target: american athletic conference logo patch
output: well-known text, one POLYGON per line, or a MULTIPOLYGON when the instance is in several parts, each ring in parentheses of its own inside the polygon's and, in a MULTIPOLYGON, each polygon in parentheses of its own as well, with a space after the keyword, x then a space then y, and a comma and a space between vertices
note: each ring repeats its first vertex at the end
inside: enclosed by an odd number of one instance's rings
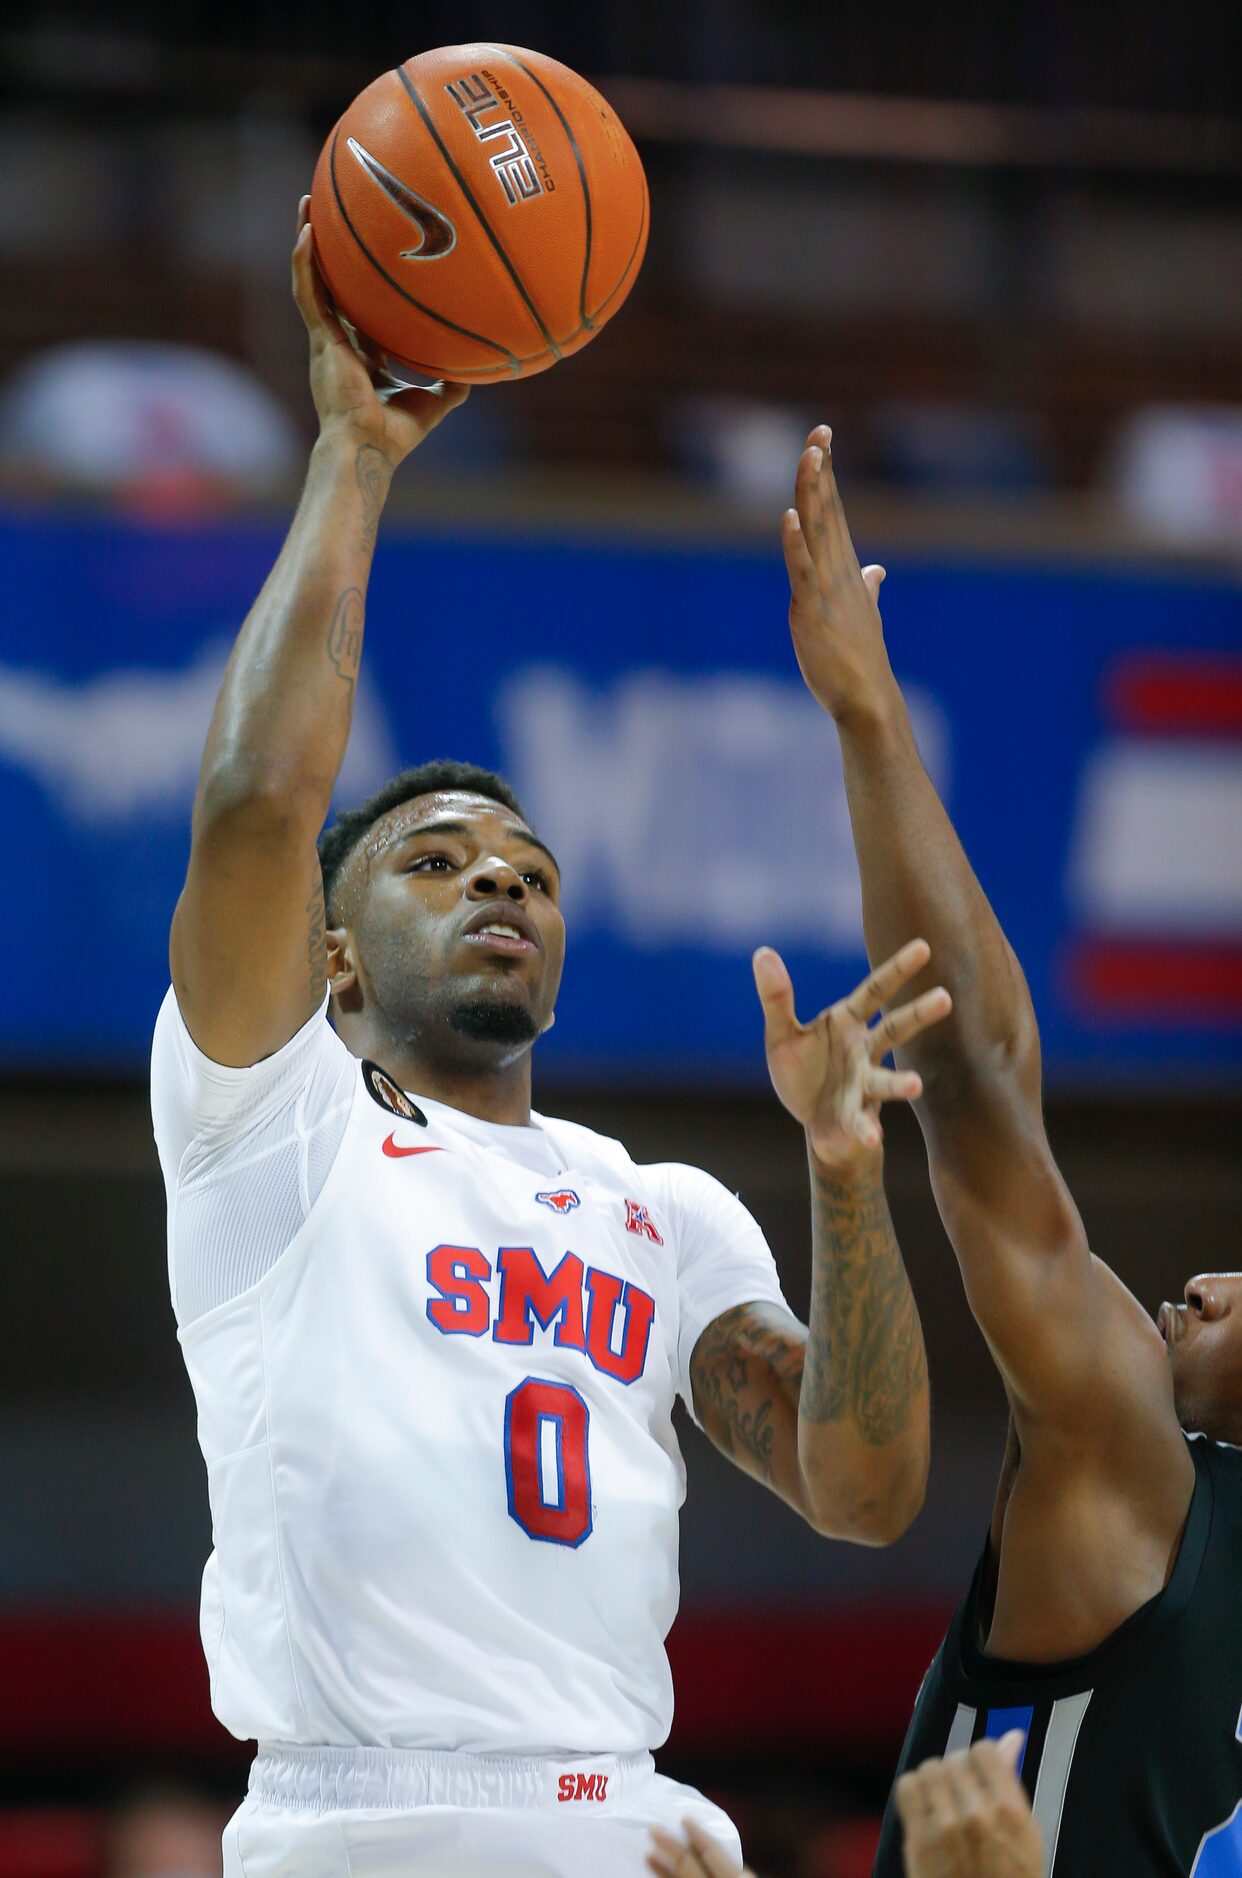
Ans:
POLYGON ((647 1238, 656 1245, 663 1245, 665 1241, 649 1215, 647 1207, 630 1198, 625 1198, 627 1231, 647 1238))
POLYGON ((571 1189, 562 1188, 537 1192, 535 1197, 538 1202, 547 1206, 556 1213, 564 1215, 580 1205, 579 1195, 571 1189))

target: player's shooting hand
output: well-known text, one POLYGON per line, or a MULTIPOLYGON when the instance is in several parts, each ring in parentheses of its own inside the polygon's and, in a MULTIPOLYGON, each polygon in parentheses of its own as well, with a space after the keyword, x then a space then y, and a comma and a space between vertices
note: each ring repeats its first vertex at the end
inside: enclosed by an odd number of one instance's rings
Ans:
POLYGON ((949 993, 941 986, 871 1022, 931 957, 927 942, 916 938, 905 945, 849 994, 804 1026, 796 1017, 791 979, 782 959, 770 948, 759 948, 751 962, 764 1014, 767 1062, 773 1086, 785 1107, 805 1127, 812 1150, 822 1164, 841 1168, 860 1161, 878 1149, 882 1139, 880 1108, 886 1100, 916 1100, 923 1090, 916 1072, 883 1068, 882 1057, 943 1019, 952 1007, 949 993))
POLYGON ((649 1870, 659 1878, 756 1878, 753 1873, 736 1867, 731 1857, 696 1823, 688 1819, 683 1822, 686 1838, 683 1842, 657 1826, 651 1829, 652 1849, 646 1861, 649 1870))
POLYGON ((791 593, 789 624, 796 654, 806 685, 825 710, 839 720, 857 706, 881 696, 893 686, 877 600, 886 571, 876 564, 861 568, 853 546, 833 472, 830 429, 822 424, 811 431, 797 469, 795 505, 782 517, 781 534, 791 593))
POLYGON ((1024 1735, 1016 1729, 997 1742, 981 1741, 966 1751, 929 1762, 898 1779, 893 1795, 903 1829, 906 1878, 1041 1878, 1044 1870, 1042 1839, 1016 1771, 1024 1735))
POLYGON ((442 393, 408 391, 386 401, 380 399, 369 368, 351 345, 336 316, 314 258, 314 240, 309 221, 310 197, 303 197, 299 205, 297 237, 292 256, 293 296, 308 332, 310 345, 310 384, 322 432, 339 426, 360 441, 377 444, 394 468, 443 418, 465 400, 469 388, 447 383, 442 393))

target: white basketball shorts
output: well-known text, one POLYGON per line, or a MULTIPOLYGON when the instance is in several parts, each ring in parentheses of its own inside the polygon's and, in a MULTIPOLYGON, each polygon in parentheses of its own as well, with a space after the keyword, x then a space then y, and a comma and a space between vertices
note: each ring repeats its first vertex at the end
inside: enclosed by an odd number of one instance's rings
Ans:
POLYGON ((739 1836, 726 1815, 696 1791, 656 1774, 650 1754, 536 1759, 367 1748, 310 1748, 260 1744, 245 1800, 224 1832, 224 1878, 644 1878, 651 1824, 679 1834, 682 1820, 690 1816, 742 1866, 739 1836))

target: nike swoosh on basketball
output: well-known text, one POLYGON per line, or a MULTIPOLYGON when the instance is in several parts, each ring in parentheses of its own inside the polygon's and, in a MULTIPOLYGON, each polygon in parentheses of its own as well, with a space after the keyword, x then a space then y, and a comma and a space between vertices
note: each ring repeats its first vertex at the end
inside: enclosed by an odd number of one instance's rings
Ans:
POLYGON ((382 1150, 385 1155, 391 1158, 400 1158, 442 1151, 438 1146, 422 1145, 405 1147, 395 1144, 395 1130, 383 1141, 382 1150))
POLYGON ((422 238, 418 247, 400 252, 401 260, 425 260, 439 258, 451 252, 456 245, 457 235, 454 225, 443 213, 413 191, 383 165, 352 136, 347 138, 347 146, 359 164, 402 213, 418 227, 422 238))

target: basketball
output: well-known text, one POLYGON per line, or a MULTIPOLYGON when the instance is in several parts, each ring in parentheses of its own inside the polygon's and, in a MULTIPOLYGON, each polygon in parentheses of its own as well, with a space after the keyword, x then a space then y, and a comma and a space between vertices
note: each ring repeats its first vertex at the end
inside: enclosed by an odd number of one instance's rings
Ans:
POLYGON ((311 215, 317 259, 334 303, 356 342, 397 380, 484 383, 529 376, 589 344, 623 303, 641 266, 648 234, 648 193, 641 159, 623 126, 600 93, 563 64, 533 51, 496 44, 472 44, 428 50, 375 80, 351 104, 325 141, 313 180, 311 215))

